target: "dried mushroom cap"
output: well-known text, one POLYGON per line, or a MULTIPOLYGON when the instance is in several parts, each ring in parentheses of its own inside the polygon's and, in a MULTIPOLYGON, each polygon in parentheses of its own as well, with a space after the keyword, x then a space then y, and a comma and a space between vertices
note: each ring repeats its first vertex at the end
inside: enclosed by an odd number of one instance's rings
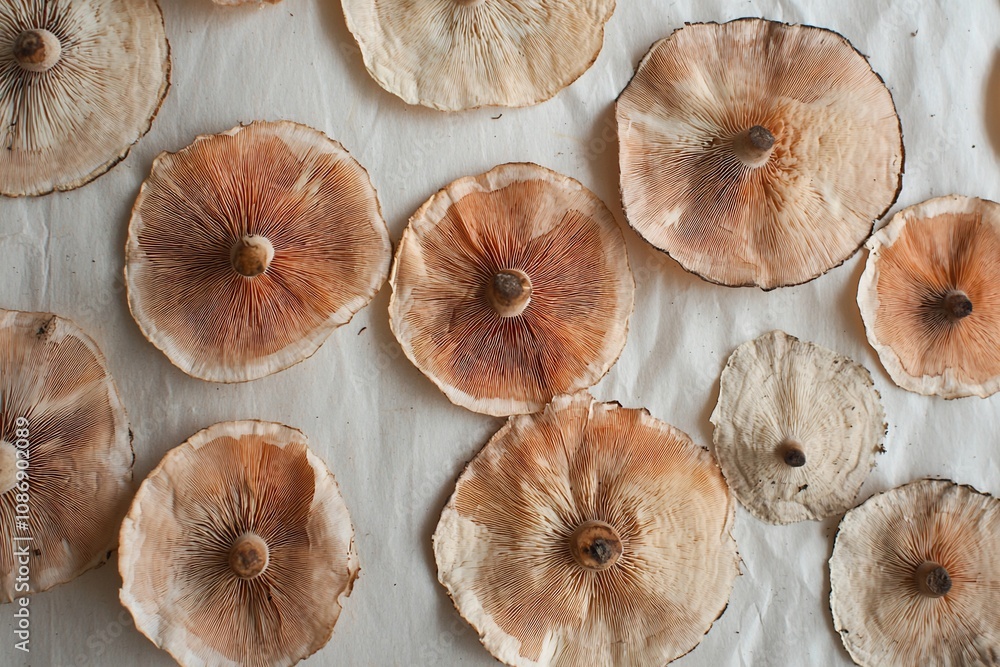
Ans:
POLYGON ((538 411, 555 395, 590 387, 606 374, 623 350, 633 301, 634 284, 621 231, 605 204, 577 181, 532 164, 506 164, 477 177, 460 178, 435 195, 414 214, 399 244, 391 276, 390 323, 407 356, 456 404, 481 413, 505 415, 538 411))
POLYGON ((161 10, 156 0, 68 0, 56 3, 39 0, 4 0, 0 5, 0 146, 0 194, 7 196, 38 195, 77 188, 98 177, 120 161, 149 128, 169 87, 169 51, 161 10))
POLYGON ((690 24, 653 45, 618 101, 616 111, 620 144, 621 188, 628 221, 648 242, 671 255, 687 270, 718 284, 769 289, 810 281, 852 256, 872 231, 873 220, 882 216, 895 200, 901 185, 903 154, 900 125, 890 93, 862 55, 843 37, 824 29, 745 18, 725 24, 690 24))
POLYGON ((1000 551, 1000 500, 948 481, 920 480, 876 496, 846 514, 839 528, 830 562, 831 606, 835 626, 854 661, 866 667, 986 667, 1000 664, 1000 568, 996 556, 1000 551))
POLYGON ((886 428, 884 412, 869 372, 862 366, 827 349, 775 330, 740 346, 730 358, 722 374, 719 400, 713 414, 715 454, 735 496, 754 516, 771 523, 785 524, 810 519, 820 519, 852 508, 855 497, 875 463, 886 428))
POLYGON ((622 665, 658 667, 692 650, 724 610, 738 569, 736 545, 731 533, 735 506, 725 481, 711 455, 678 430, 650 416, 648 412, 595 401, 585 393, 558 397, 539 414, 512 417, 467 467, 444 511, 432 540, 440 579, 462 615, 476 628, 485 647, 500 661, 518 667, 609 667, 622 665))
POLYGON ((69 581, 104 562, 116 542, 118 523, 125 512, 132 492, 133 453, 127 416, 103 356, 93 341, 69 320, 47 313, 29 313, 0 309, 0 602, 9 602, 28 593, 40 592, 69 581), (22 549, 28 549, 28 580, 20 571, 22 549), (27 526, 18 507, 28 495, 27 526))
POLYGON ((894 382, 908 391, 951 398, 974 396, 986 397, 1000 390, 1000 263, 1000 203, 955 195, 933 199, 901 211, 867 243, 870 255, 859 285, 858 301, 869 339, 894 382))
POLYGON ((326 645, 359 571, 349 514, 330 470, 309 450, 305 436, 297 429, 257 420, 219 423, 200 432, 169 453, 142 484, 122 525, 119 563, 123 584, 119 598, 133 615, 137 628, 158 646, 168 651, 181 665, 216 665, 256 667, 293 665, 326 645))
POLYGON ((392 249, 374 189, 366 172, 341 145, 316 130, 290 122, 257 122, 217 135, 202 136, 181 152, 158 156, 134 206, 126 252, 126 274, 130 309, 145 336, 181 369, 192 376, 216 382, 238 382, 256 379, 289 367, 313 354, 334 329, 344 324, 373 298, 387 275, 392 249))
POLYGON ((380 86, 410 103, 451 111, 487 106, 526 106, 545 101, 580 77, 595 61, 602 48, 605 24, 614 12, 615 0, 442 0, 425 4, 406 0, 342 0, 346 22, 360 46, 367 69, 380 86))

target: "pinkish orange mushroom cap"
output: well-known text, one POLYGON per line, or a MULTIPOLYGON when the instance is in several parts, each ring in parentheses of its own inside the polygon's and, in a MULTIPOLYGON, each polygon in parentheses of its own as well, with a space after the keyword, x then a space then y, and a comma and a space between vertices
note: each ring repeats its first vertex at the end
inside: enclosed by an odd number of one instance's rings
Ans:
POLYGON ((725 607, 739 566, 733 535, 734 502, 722 474, 708 451, 694 445, 685 434, 639 410, 594 401, 586 392, 572 396, 559 396, 540 413, 512 417, 467 467, 444 511, 433 538, 439 577, 461 614, 476 628, 485 647, 501 662, 518 667, 658 667, 694 649, 725 607))
POLYGON ((123 581, 120 598, 133 615, 138 629, 183 665, 237 665, 265 667, 293 665, 326 645, 359 570, 350 517, 332 474, 310 450, 300 431, 280 424, 252 421, 219 423, 200 432, 170 452, 142 484, 122 525, 119 564, 123 581))
POLYGON ((143 333, 180 368, 192 376, 219 382, 238 382, 256 379, 289 367, 313 354, 334 329, 344 324, 373 298, 387 275, 392 250, 374 189, 364 169, 337 143, 316 130, 290 122, 256 122, 219 135, 203 136, 181 152, 159 155, 134 207, 126 253, 126 273, 130 308, 143 333))
POLYGON ((126 413, 98 346, 72 322, 48 313, 29 313, 0 309, 0 602, 8 602, 27 593, 39 592, 68 581, 104 562, 115 545, 118 524, 126 510, 132 491, 133 450, 126 413), (20 562, 15 550, 23 546, 29 547, 28 578, 19 573, 20 562), (17 509, 27 494, 27 530, 19 525, 17 509), (27 582, 28 591, 17 586, 27 582))
POLYGON ((506 164, 477 177, 460 178, 430 199, 414 214, 400 242, 390 280, 394 291, 390 304, 390 325, 408 357, 457 404, 475 411, 496 415, 532 412, 541 408, 556 394, 588 388, 605 375, 623 350, 633 301, 634 284, 621 231, 609 210, 595 195, 574 180, 533 164, 506 164))
POLYGON ((946 667, 989 667, 1000 662, 1000 567, 1000 500, 946 480, 920 480, 875 496, 846 514, 838 531, 830 564, 830 603, 835 626, 854 661, 865 667, 910 667, 914 665, 946 667))
POLYGON ((692 24, 653 45, 617 102, 623 204, 630 224, 650 243, 671 255, 686 269, 712 282, 733 286, 755 285, 767 289, 810 281, 853 255, 871 232, 874 221, 891 207, 901 186, 903 155, 900 125, 890 93, 866 61, 843 37, 824 29, 745 18, 725 24, 692 24))
POLYGON ((906 390, 952 398, 971 396, 986 397, 1000 390, 1000 258, 1000 203, 974 198, 951 196, 936 198, 902 210, 868 242, 869 258, 859 286, 858 301, 867 331, 868 338, 894 382, 906 390))

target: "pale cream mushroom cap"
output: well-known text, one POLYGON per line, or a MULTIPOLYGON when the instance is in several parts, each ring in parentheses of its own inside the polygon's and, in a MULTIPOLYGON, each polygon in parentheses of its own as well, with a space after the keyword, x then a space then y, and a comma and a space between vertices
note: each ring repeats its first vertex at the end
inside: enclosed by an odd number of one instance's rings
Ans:
POLYGON ((648 242, 669 254, 686 269, 712 282, 730 286, 758 286, 766 290, 810 281, 853 255, 870 235, 874 222, 891 207, 900 189, 903 160, 901 128, 890 93, 866 60, 845 38, 829 30, 756 19, 743 19, 723 24, 691 24, 653 45, 617 102, 622 199, 628 221, 648 242))
POLYGON ((719 399, 713 414, 715 454, 735 496, 753 515, 766 522, 782 524, 827 517, 852 508, 856 496, 875 463, 886 429, 885 415, 869 372, 863 366, 830 350, 775 330, 740 346, 730 357, 721 377, 719 399))
POLYGON ((604 27, 615 9, 615 0, 433 0, 418 3, 411 0, 342 0, 347 26, 358 41, 368 72, 385 89, 410 103, 451 111, 487 106, 521 107, 545 101, 580 77, 595 61, 603 45, 604 27))
POLYGON ((830 563, 830 604, 835 626, 854 662, 866 667, 992 667, 1000 663, 1000 526, 1000 500, 946 480, 920 480, 875 496, 846 514, 838 531, 830 563))
POLYGON ((137 628, 186 667, 283 667, 297 663, 326 645, 359 571, 350 516, 331 471, 309 449, 305 436, 296 429, 270 422, 240 421, 217 424, 196 434, 166 455, 142 484, 121 527, 119 566, 123 582, 119 598, 132 614, 137 628))
POLYGON ((519 667, 659 667, 693 650, 725 608, 738 570, 738 556, 732 530, 735 503, 710 452, 693 444, 685 434, 643 411, 595 401, 585 393, 557 397, 540 413, 512 417, 465 469, 432 537, 438 575, 462 616, 476 629, 485 647, 502 663, 519 667))
POLYGON ((385 281, 391 258, 391 245, 376 193, 364 168, 337 142, 307 126, 286 121, 251 123, 218 135, 204 135, 180 152, 160 154, 133 207, 126 250, 126 278, 130 310, 146 337, 184 372, 214 382, 244 382, 280 371, 311 356, 334 331, 370 302, 385 281))
POLYGON ((127 155, 131 147, 148 131, 169 86, 170 60, 162 13, 157 0, 67 0, 57 3, 34 0, 4 0, 0 5, 0 147, 0 194, 7 196, 38 195, 77 188, 106 172, 127 155))
POLYGON ((902 210, 867 242, 869 257, 858 288, 858 302, 869 340, 893 381, 905 390, 952 399, 970 396, 988 397, 1000 390, 1000 209, 1000 204, 986 200, 955 195, 932 199, 902 210))
POLYGON ((47 313, 32 313, 0 309, 0 498, 0 603, 62 584, 105 562, 116 543, 118 524, 126 510, 132 491, 133 452, 127 415, 104 358, 94 341, 69 320, 47 313), (25 491, 10 485, 26 481, 17 479, 17 459, 27 459, 28 530, 18 525, 18 495, 25 491), (15 548, 29 546, 29 591, 17 590, 18 565, 15 548), (28 424, 17 425, 20 417, 28 424))
POLYGON ((591 387, 608 372, 624 348, 634 297, 634 283, 621 230, 605 203, 577 181, 534 164, 504 164, 478 176, 459 179, 436 194, 413 215, 399 243, 391 275, 390 325, 408 358, 456 404, 481 413, 503 416, 538 411, 555 395, 591 387))

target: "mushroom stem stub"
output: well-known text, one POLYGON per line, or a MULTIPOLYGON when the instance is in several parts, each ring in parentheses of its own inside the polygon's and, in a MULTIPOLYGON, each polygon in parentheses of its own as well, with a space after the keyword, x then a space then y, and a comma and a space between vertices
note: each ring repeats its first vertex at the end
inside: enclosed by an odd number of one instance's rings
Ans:
POLYGON ((493 276, 486 290, 488 301, 500 317, 511 317, 519 315, 524 311, 530 301, 532 293, 532 285, 530 280, 524 272, 516 269, 506 269, 498 272, 493 276))
POLYGON ((779 451, 785 464, 796 469, 802 467, 806 464, 806 457, 801 444, 793 440, 787 440, 783 442, 779 451))
POLYGON ((456 4, 462 7, 475 7, 483 3, 486 0, 455 0, 456 4))
POLYGON ((43 29, 23 31, 15 40, 13 47, 13 53, 16 61, 23 70, 34 72, 45 72, 55 65, 61 55, 61 45, 59 39, 50 31, 43 29))
POLYGON ((269 550, 264 540, 254 533, 245 533, 236 540, 231 549, 229 556, 229 564, 233 572, 242 579, 252 579, 260 575, 267 567, 269 563, 269 550))
POLYGON ((764 165, 768 160, 772 152, 775 141, 774 135, 766 128, 759 125, 755 125, 736 136, 733 142, 733 150, 737 157, 748 167, 755 168, 764 165))
POLYGON ((274 247, 268 239, 259 235, 245 235, 231 248, 231 263, 234 270, 241 275, 248 278, 252 278, 262 274, 266 271, 274 257, 274 247))
POLYGON ((4 494, 13 489, 17 483, 16 474, 16 467, 17 455, 15 447, 10 443, 5 440, 0 440, 0 495, 4 494))
POLYGON ((965 292, 958 290, 951 290, 945 294, 942 300, 942 306, 949 319, 953 321, 957 321, 965 318, 972 314, 973 310, 973 304, 965 292))
POLYGON ((596 521, 588 521, 579 526, 570 537, 570 548, 576 562, 584 568, 593 571, 603 571, 613 566, 621 556, 623 549, 619 534, 612 526, 604 522, 596 521))
POLYGON ((918 589, 922 595, 929 597, 936 598, 946 595, 952 589, 952 581, 948 572, 944 567, 937 563, 932 561, 925 561, 917 570, 915 574, 915 578, 918 589))

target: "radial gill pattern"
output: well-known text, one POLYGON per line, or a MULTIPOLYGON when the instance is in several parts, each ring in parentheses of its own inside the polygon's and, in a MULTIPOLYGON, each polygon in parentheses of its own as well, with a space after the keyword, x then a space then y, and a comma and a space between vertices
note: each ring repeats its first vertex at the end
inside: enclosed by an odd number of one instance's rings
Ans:
POLYGON ((218 135, 201 137, 181 152, 158 157, 134 207, 127 249, 127 279, 131 312, 148 338, 185 372, 206 380, 228 382, 252 380, 283 369, 312 355, 335 328, 342 325, 372 299, 387 275, 392 249, 376 195, 365 170, 338 144, 314 129, 288 122, 258 123, 218 135))
POLYGON ((623 349, 635 291, 622 234, 609 210, 598 198, 574 180, 531 164, 502 165, 483 175, 457 180, 428 201, 413 217, 399 245, 392 274, 391 326, 408 357, 456 403, 472 410, 497 415, 531 412, 543 407, 555 394, 589 387, 606 374, 623 349))
POLYGON ((134 616, 137 628, 184 665, 241 665, 263 667, 292 665, 326 645, 358 572, 351 521, 331 472, 308 448, 305 437, 295 429, 271 423, 248 421, 216 424, 170 452, 143 483, 122 526, 120 566, 123 580, 121 600, 134 616))
POLYGON ((5 0, 0 5, 0 148, 0 194, 8 196, 34 195, 77 188, 106 172, 126 155, 131 147, 149 128, 169 87, 169 51, 160 8, 155 0, 5 0))
POLYGON ((133 456, 128 419, 113 381, 106 368, 104 358, 94 342, 70 321, 48 313, 27 313, 0 309, 0 603, 61 584, 104 562, 115 545, 117 527, 131 496, 133 456), (30 546, 27 581, 19 573, 18 551, 21 546, 30 546), (28 583, 27 591, 17 585, 28 583))
POLYGON ((598 402, 583 394, 557 397, 542 413, 512 417, 464 471, 435 531, 434 547, 440 578, 462 615, 475 627, 487 649, 502 662, 519 667, 659 667, 693 649, 725 607, 738 569, 736 547, 731 532, 735 504, 711 454, 693 444, 686 435, 642 411, 598 402))
POLYGON ((836 628, 855 662, 865 667, 989 667, 1000 664, 1000 572, 995 555, 1000 549, 1000 500, 945 480, 920 480, 876 496, 848 512, 841 524, 830 563, 831 607, 836 628))
POLYGON ((706 280, 731 286, 755 285, 765 289, 801 283, 817 277, 852 256, 872 231, 873 222, 892 206, 900 187, 903 157, 900 124, 888 90, 863 57, 843 37, 827 30, 746 18, 725 24, 691 24, 653 45, 619 99, 616 108, 620 144, 621 188, 628 221, 645 239, 706 280))
POLYGON ((952 196, 933 199, 899 212, 885 229, 880 230, 869 243, 870 256, 859 286, 858 300, 868 333, 868 338, 894 381, 906 390, 952 398, 976 395, 986 397, 1000 390, 1000 259, 1000 204, 980 199, 952 196))

